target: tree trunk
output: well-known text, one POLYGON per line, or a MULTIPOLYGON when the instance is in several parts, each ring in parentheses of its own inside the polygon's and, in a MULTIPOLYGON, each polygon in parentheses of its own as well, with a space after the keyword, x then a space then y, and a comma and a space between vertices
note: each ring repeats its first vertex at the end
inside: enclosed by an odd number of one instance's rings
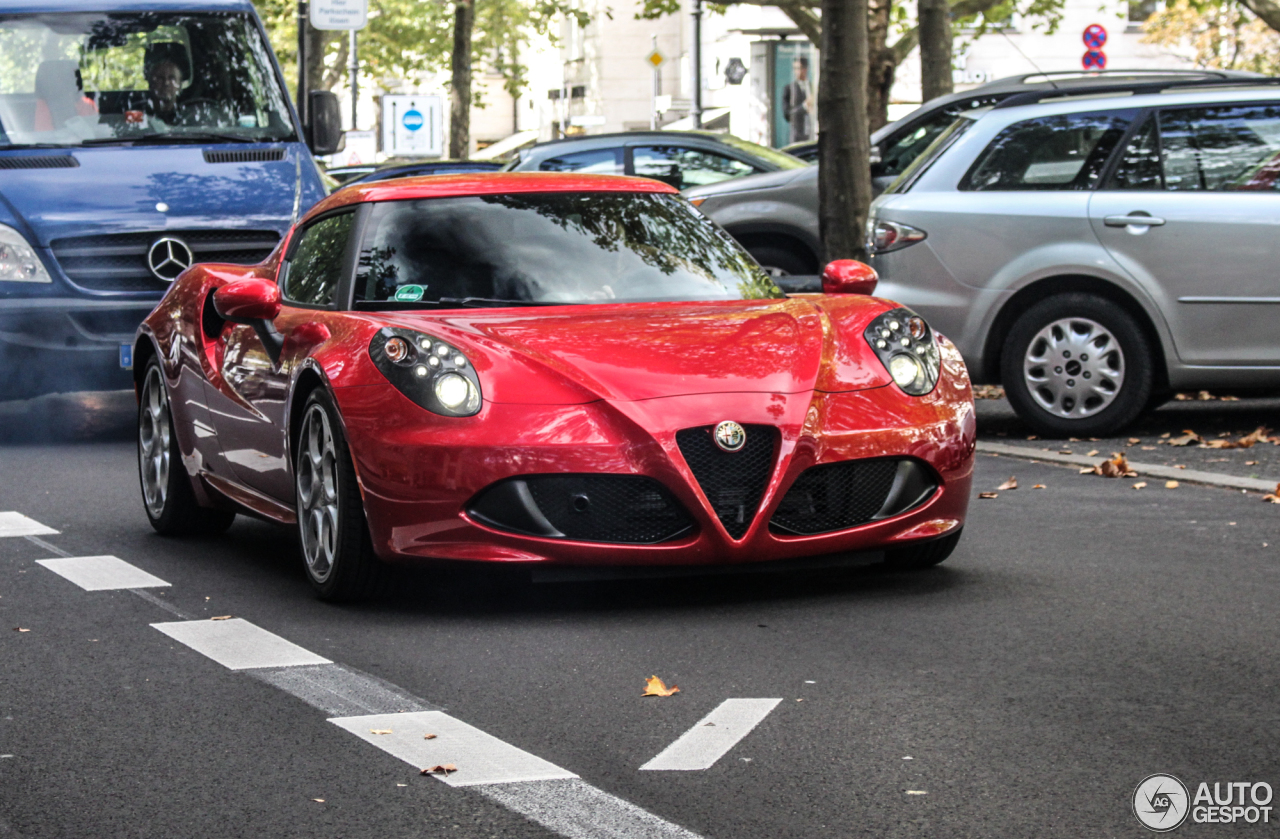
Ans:
POLYGON ((451 100, 449 156, 454 159, 467 159, 469 155, 470 138, 469 123, 471 101, 472 67, 471 58, 474 23, 474 0, 456 0, 453 45, 451 61, 451 100))
POLYGON ((307 40, 306 57, 307 86, 308 90, 328 90, 330 86, 326 85, 325 72, 325 55, 328 44, 334 33, 328 31, 315 29, 307 22, 306 27, 306 36, 307 40))
POLYGON ((821 80, 819 86, 819 160, 823 176, 819 181, 819 220, 825 259, 866 259, 864 229, 871 197, 870 155, 867 86, 869 57, 867 0, 822 0, 821 80))
POLYGON ((888 122, 888 104, 896 70, 897 60, 892 50, 887 46, 893 4, 892 0, 869 0, 868 31, 868 109, 869 131, 874 132, 888 122))
POLYGON ((918 11, 922 82, 922 101, 926 101, 953 92, 952 69, 952 36, 948 0, 918 0, 918 11))

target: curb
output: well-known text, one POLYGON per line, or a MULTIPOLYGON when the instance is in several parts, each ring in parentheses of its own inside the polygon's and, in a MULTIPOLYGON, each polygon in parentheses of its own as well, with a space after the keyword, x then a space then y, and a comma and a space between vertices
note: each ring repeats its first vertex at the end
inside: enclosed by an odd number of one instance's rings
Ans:
MULTIPOLYGON (((1270 493, 1275 491, 1280 481, 1240 477, 1191 469, 1179 469, 1164 465, 1143 463, 1130 460, 1128 465, 1140 475, 1221 487, 1270 493)), ((1028 447, 978 441, 975 449, 980 453, 995 454, 1073 466, 1090 467, 1097 465, 1103 459, 1034 449, 1028 447)))

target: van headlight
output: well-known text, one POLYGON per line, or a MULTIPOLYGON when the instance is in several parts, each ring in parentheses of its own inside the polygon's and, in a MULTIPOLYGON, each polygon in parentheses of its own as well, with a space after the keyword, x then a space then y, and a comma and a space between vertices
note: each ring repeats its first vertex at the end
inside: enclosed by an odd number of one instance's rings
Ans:
POLYGON ((6 225, 0 225, 0 281, 13 282, 51 283, 52 280, 34 249, 18 231, 6 225))
POLYGON ((480 411, 482 400, 480 382, 473 366, 463 353, 451 344, 427 334, 396 327, 385 327, 373 336, 369 349, 370 357, 383 375, 407 397, 421 407, 443 416, 458 417, 472 416, 480 411))
POLYGON ((872 321, 864 332, 864 337, 899 388, 910 395, 919 396, 929 393, 937 385, 940 369, 940 355, 933 331, 924 320, 907 308, 898 308, 883 313, 872 321))

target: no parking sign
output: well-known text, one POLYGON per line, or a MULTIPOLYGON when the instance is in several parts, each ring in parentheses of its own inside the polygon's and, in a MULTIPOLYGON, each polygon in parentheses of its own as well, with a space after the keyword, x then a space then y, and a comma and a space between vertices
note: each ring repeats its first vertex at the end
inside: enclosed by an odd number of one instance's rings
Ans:
POLYGON ((1107 63, 1107 57, 1101 48, 1106 44, 1108 37, 1105 27, 1099 24, 1091 24, 1085 28, 1082 39, 1087 49, 1082 58, 1082 67, 1087 70, 1104 70, 1107 63))

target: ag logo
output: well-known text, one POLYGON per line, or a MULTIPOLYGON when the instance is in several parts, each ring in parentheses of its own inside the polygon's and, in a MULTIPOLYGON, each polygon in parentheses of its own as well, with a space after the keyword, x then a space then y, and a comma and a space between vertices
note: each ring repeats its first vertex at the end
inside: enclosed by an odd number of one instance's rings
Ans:
POLYGON ((147 264, 154 276, 166 282, 172 282, 179 274, 193 263, 194 258, 190 247, 180 239, 164 236, 153 243, 147 255, 147 264))
POLYGON ((1166 774, 1153 774, 1142 780, 1133 793, 1132 808, 1135 815, 1144 826, 1155 832, 1166 832, 1174 830, 1184 822, 1188 815, 1190 802, 1187 789, 1178 778, 1166 774))
POLYGON ((713 436, 715 443, 721 450, 731 453, 741 450, 745 444, 746 438, 746 431, 739 423, 732 421, 722 421, 715 427, 713 436))

